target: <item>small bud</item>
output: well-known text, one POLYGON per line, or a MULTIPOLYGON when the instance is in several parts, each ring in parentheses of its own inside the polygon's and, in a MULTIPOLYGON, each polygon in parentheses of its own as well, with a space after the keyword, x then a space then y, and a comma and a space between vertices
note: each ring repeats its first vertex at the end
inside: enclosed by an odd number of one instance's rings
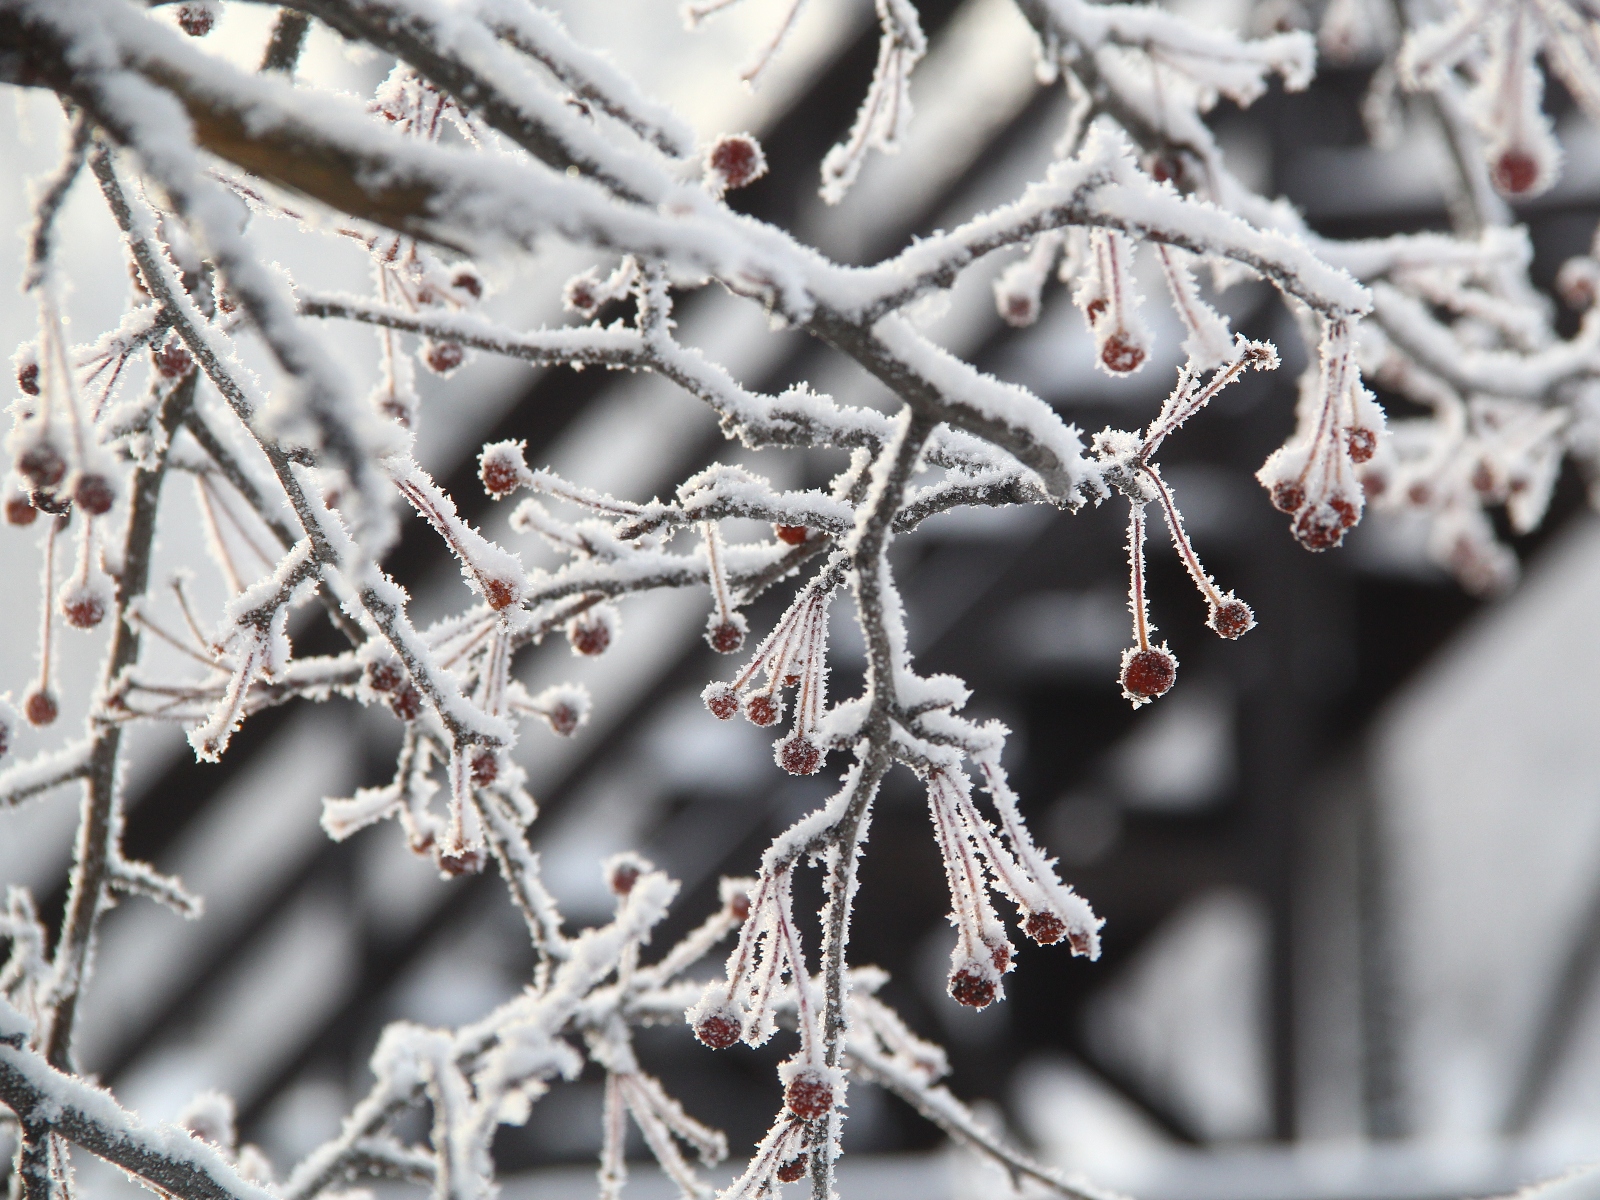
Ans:
POLYGON ((808 739, 796 734, 778 744, 777 760, 782 769, 794 776, 808 776, 814 774, 820 769, 823 759, 822 751, 808 739))
POLYGON ((73 497, 75 504, 92 516, 104 515, 110 510, 114 502, 115 497, 110 481, 103 475, 96 473, 87 473, 79 476, 73 488, 73 497))
POLYGON ((7 499, 5 505, 5 518, 8 524, 16 526, 27 526, 32 524, 38 515, 38 510, 34 508, 27 498, 22 496, 12 496, 7 499))
POLYGON ((742 1033, 742 1024, 730 1009, 717 1009, 704 1014, 696 1024, 694 1028, 697 1039, 703 1044, 712 1049, 721 1049, 729 1047, 738 1041, 742 1033))
POLYGON ((1025 933, 1039 945, 1051 945, 1060 941, 1066 931, 1065 923, 1053 912, 1044 911, 1029 914, 1024 925, 1025 933))
POLYGON ((416 720, 422 710, 422 697, 419 691, 407 680, 393 691, 389 700, 390 707, 397 717, 408 722, 416 720))
POLYGON ((750 722, 760 727, 768 727, 777 723, 781 717, 782 707, 781 702, 777 697, 764 693, 756 693, 747 698, 744 705, 744 714, 750 722))
POLYGON ((514 492, 529 475, 524 458, 523 443, 512 440, 485 445, 479 457, 479 477, 487 493, 496 500, 514 492))
POLYGON ((791 1111, 803 1119, 810 1120, 822 1117, 833 1108, 833 1088, 821 1072, 811 1069, 802 1069, 792 1076, 785 1089, 785 1101, 791 1111))
POLYGON ((486 787, 494 783, 498 776, 499 770, 497 755, 492 749, 480 748, 473 752, 470 767, 471 780, 475 786, 486 787))
POLYGON ((736 691, 729 685, 722 682, 713 682, 702 693, 702 697, 709 711, 720 720, 730 720, 739 709, 739 701, 736 691))
POLYGON ((1177 666, 1177 659, 1166 648, 1154 648, 1125 651, 1121 674, 1121 681, 1124 692, 1138 703, 1149 701, 1166 693, 1174 685, 1177 666))
POLYGON ((976 1009, 984 1009, 996 1000, 997 988, 994 981, 972 967, 964 967, 951 973, 947 987, 948 993, 957 1003, 976 1009))
POLYGON ((802 1157, 796 1157, 781 1164, 776 1170, 775 1175, 778 1180, 785 1183, 793 1183, 802 1178, 806 1169, 806 1160, 802 1157))
POLYGON ((804 526, 781 525, 775 526, 777 538, 787 544, 794 545, 803 544, 808 538, 808 528, 804 526))
POLYGON ((707 184, 715 193, 742 188, 765 174, 767 170, 765 155, 759 143, 748 134, 724 135, 717 140, 707 157, 707 184))
POLYGON ((180 6, 177 13, 177 20, 180 27, 188 36, 197 38, 207 36, 213 29, 215 17, 211 5, 204 3, 192 3, 180 6))
POLYGON ((1223 602, 1212 607, 1207 625, 1224 638, 1231 640, 1236 639, 1254 627, 1255 623, 1253 612, 1247 604, 1234 598, 1224 598, 1223 602))
POLYGON ((24 700, 23 709, 25 717, 31 725, 38 727, 50 725, 55 721, 58 715, 58 704, 53 694, 48 690, 41 688, 29 693, 24 700))
POLYGON ((423 350, 424 362, 431 371, 442 376, 447 376, 462 365, 466 357, 464 348, 459 343, 449 342, 430 342, 425 343, 423 350))
POLYGON ((47 441, 40 441, 24 450, 17 460, 17 469, 29 482, 34 490, 54 488, 66 475, 66 461, 57 449, 47 441))

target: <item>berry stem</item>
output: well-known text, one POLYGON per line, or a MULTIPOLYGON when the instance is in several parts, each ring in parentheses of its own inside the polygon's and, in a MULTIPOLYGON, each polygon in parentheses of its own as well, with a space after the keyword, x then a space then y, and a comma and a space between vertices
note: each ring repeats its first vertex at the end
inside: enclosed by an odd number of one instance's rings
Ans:
POLYGON ((1128 547, 1130 570, 1130 606, 1133 616, 1133 631, 1140 651, 1150 649, 1149 633, 1151 629, 1148 616, 1145 588, 1145 572, 1144 551, 1146 535, 1146 526, 1143 502, 1130 499, 1130 521, 1128 547))

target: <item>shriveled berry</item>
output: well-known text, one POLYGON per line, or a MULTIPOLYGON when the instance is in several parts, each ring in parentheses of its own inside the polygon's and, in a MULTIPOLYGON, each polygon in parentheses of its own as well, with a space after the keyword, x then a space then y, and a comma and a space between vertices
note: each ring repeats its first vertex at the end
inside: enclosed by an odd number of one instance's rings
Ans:
POLYGON ((516 589, 512 581, 491 577, 483 580, 483 588, 485 599, 491 608, 496 611, 501 611, 513 604, 516 598, 516 589))
POLYGON ((947 986, 948 993, 957 1003, 976 1009, 983 1009, 995 1001, 997 990, 995 982, 972 968, 963 968, 952 973, 947 986))
POLYGON ((401 719, 408 722, 417 719, 422 710, 422 697, 420 692, 407 680, 391 694, 389 702, 392 711, 401 719))
POLYGON ((608 880, 608 885, 613 894, 620 896, 628 895, 632 890, 640 875, 640 868, 632 862, 622 862, 613 869, 608 880))
POLYGON ((1108 307, 1108 302, 1103 298, 1095 298, 1086 305, 1084 310, 1086 319, 1091 326, 1097 323, 1108 307))
POLYGON ((1355 427, 1348 430, 1346 440, 1349 457, 1353 463, 1361 464, 1370 460, 1376 451, 1378 440, 1376 431, 1363 427, 1355 427))
POLYGON ((1231 640, 1236 639, 1254 627, 1255 622, 1252 609, 1246 604, 1236 599, 1228 599, 1212 608, 1209 623, 1211 628, 1222 637, 1231 640))
POLYGON ((763 150, 757 141, 746 133, 719 137, 708 155, 708 169, 717 185, 726 190, 742 188, 766 173, 767 165, 763 150))
POLYGON ((39 376, 40 372, 39 364, 35 361, 27 361, 20 366, 17 373, 17 380, 19 388, 24 394, 31 396, 38 396, 40 392, 39 376))
POLYGON ((73 497, 75 504, 92 516, 103 515, 111 509, 115 498, 111 483, 105 476, 95 473, 87 473, 79 476, 73 489, 73 497))
POLYGON ((1291 481, 1283 481, 1274 485, 1271 492, 1271 502, 1280 512, 1289 513, 1297 512, 1305 503, 1305 491, 1299 484, 1291 481))
POLYGON ((808 530, 806 526, 780 525, 775 527, 777 537, 786 544, 795 545, 803 544, 807 540, 808 530))
POLYGON ((742 1026, 734 1014, 727 1010, 715 1010, 702 1017, 694 1028, 697 1039, 709 1048, 716 1049, 727 1048, 738 1041, 742 1032, 742 1026))
POLYGON ((7 523, 16 526, 26 526, 32 524, 38 514, 38 510, 34 508, 27 498, 22 496, 12 496, 7 499, 5 505, 5 516, 7 523))
POLYGON ((723 621, 712 624, 706 633, 706 639, 711 648, 718 653, 727 654, 735 653, 742 647, 745 636, 744 630, 731 621, 723 621))
POLYGON ((1029 914, 1024 925, 1025 933, 1039 945, 1052 945, 1061 940, 1066 930, 1065 923, 1053 912, 1043 911, 1029 914))
POLYGON ((392 692, 405 682, 405 675, 396 663, 385 661, 376 661, 368 664, 366 674, 368 687, 375 692, 384 693, 392 692))
POLYGON ((1133 652, 1125 658, 1120 680, 1125 692, 1142 700, 1154 699, 1169 691, 1175 682, 1177 659, 1169 652, 1160 648, 1151 648, 1133 652))
POLYGON ((470 764, 470 772, 472 783, 480 787, 485 787, 494 783, 498 776, 498 760, 494 751, 485 748, 481 748, 473 752, 470 764))
POLYGON ((49 489, 38 489, 30 492, 29 499, 32 506, 39 511, 53 516, 65 516, 71 512, 72 507, 71 498, 49 489))
POLYGON ((730 720, 739 709, 739 699, 734 689, 726 683, 713 683, 702 694, 705 703, 710 712, 720 720, 730 720))
POLYGON ((46 489, 55 487, 65 476, 67 464, 62 455, 49 442, 39 442, 25 449, 17 461, 17 471, 27 479, 34 489, 46 489))
POLYGON ((780 743, 778 754, 779 765, 788 773, 799 776, 808 776, 814 774, 820 769, 823 758, 822 751, 813 743, 797 733, 780 743))
POLYGON ((188 35, 196 38, 205 36, 211 32, 214 25, 214 13, 208 4, 184 4, 177 11, 177 21, 181 29, 188 35))
POLYGON ((611 631, 609 623, 602 619, 592 617, 588 614, 581 614, 572 621, 568 628, 569 641, 573 649, 581 655, 593 657, 604 653, 609 647, 611 640, 611 631))
POLYGON ((766 727, 777 723, 781 714, 781 706, 774 696, 764 693, 756 693, 746 700, 744 710, 746 718, 757 726, 766 727))
POLYGON ((1519 195, 1527 192, 1533 188, 1539 176, 1539 167, 1534 157, 1526 151, 1513 147, 1502 152, 1492 166, 1492 177, 1495 187, 1504 195, 1519 195))
POLYGON ((792 1183, 801 1179, 805 1173, 807 1163, 803 1157, 796 1157, 785 1162, 778 1167, 775 1173, 776 1178, 781 1182, 792 1183))
POLYGON ((52 693, 43 688, 29 693, 24 700, 23 709, 24 715, 30 724, 37 727, 49 725, 58 718, 58 704, 52 693))
POLYGON ((803 1119, 816 1119, 828 1113, 833 1105, 833 1089, 827 1079, 818 1071, 808 1069, 797 1072, 789 1081, 785 1090, 785 1101, 791 1111, 803 1119))
POLYGON ((453 877, 480 874, 485 865, 485 855, 481 848, 464 847, 456 850, 439 850, 436 856, 437 865, 443 874, 453 877))
POLYGON ((1107 370, 1121 374, 1130 373, 1138 369, 1145 360, 1145 350, 1129 338, 1120 333, 1113 333, 1101 347, 1100 360, 1107 370))
POLYGON ((460 344, 449 342, 428 343, 424 353, 425 362, 431 371, 445 376, 462 365, 465 359, 465 350, 460 344))

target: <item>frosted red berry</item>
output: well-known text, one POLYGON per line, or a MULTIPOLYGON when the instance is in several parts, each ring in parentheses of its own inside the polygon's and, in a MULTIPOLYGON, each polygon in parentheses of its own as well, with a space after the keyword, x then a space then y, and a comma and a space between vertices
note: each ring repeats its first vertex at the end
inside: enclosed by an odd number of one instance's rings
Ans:
POLYGON ((500 611, 512 605, 516 598, 516 589, 512 581, 491 577, 483 580, 483 593, 486 601, 493 610, 500 611))
POLYGON ((748 698, 744 707, 745 716, 752 723, 762 728, 776 724, 781 714, 779 702, 771 695, 764 693, 758 693, 748 698))
POLYGON ((805 1174, 806 1166, 805 1158, 797 1157, 785 1162, 778 1167, 775 1173, 776 1178, 781 1182, 788 1183, 798 1182, 805 1174))
POLYGON ((1378 439, 1376 431, 1362 427, 1355 427, 1348 430, 1346 440, 1349 457, 1353 463, 1361 464, 1370 460, 1376 451, 1378 439))
POLYGON ((156 370, 163 377, 169 379, 181 378, 191 370, 193 361, 188 349, 178 340, 169 340, 153 357, 156 370))
POLYGON ((1212 607, 1209 623, 1211 628, 1222 637, 1231 640, 1236 639, 1253 628, 1255 622, 1252 610, 1247 604, 1236 599, 1230 599, 1212 607))
POLYGON ((366 674, 368 687, 375 692, 384 693, 392 692, 405 682, 405 677, 399 666, 392 662, 374 662, 368 664, 366 674))
POLYGON ((494 751, 484 748, 480 748, 472 753, 470 764, 470 774, 473 785, 485 787, 494 783, 498 776, 498 760, 494 751))
POLYGON ((1125 659, 1121 675, 1121 681, 1124 691, 1143 700, 1153 699, 1169 692, 1175 681, 1177 660, 1170 652, 1159 648, 1150 648, 1134 652, 1125 659))
POLYGON ((1102 364, 1110 371, 1121 374, 1134 372, 1145 360, 1145 350, 1122 333, 1113 333, 1105 342, 1101 348, 1100 357, 1102 364))
POLYGON ((574 619, 568 630, 569 641, 574 650, 585 656, 599 656, 610 646, 611 636, 610 625, 601 619, 588 617, 586 613, 574 619))
POLYGON ((49 725, 58 718, 58 704, 52 693, 47 690, 41 689, 30 692, 25 699, 23 705, 24 715, 30 724, 37 727, 49 725))
POLYGON ((476 299, 481 299, 483 292, 483 284, 481 278, 474 272, 460 269, 452 279, 452 287, 466 292, 476 299))
POLYGON ((177 11, 177 21, 181 29, 188 35, 196 38, 205 36, 211 32, 214 25, 214 16, 209 6, 202 4, 184 4, 177 11))
POLYGON ((741 922, 747 919, 750 913, 750 899, 747 893, 738 892, 728 902, 729 912, 735 919, 741 922))
POLYGON ((82 474, 77 480, 73 490, 74 503, 89 514, 95 516, 103 515, 111 509, 115 498, 110 482, 105 476, 95 473, 82 474))
POLYGON ((1081 930, 1073 930, 1068 933, 1068 942, 1071 952, 1075 955, 1086 956, 1090 954, 1092 949, 1092 944, 1089 934, 1081 930))
POLYGON ((1539 178, 1539 166, 1534 157, 1523 149, 1511 148, 1502 152, 1493 164, 1492 175, 1495 187, 1505 195, 1520 195, 1532 189, 1539 178))
POLYGON ((706 639, 711 648, 718 653, 727 654, 735 653, 742 647, 745 636, 744 631, 737 625, 729 620, 711 625, 706 634, 706 639))
POLYGON ((702 696, 709 711, 720 720, 730 720, 739 710, 739 700, 736 692, 732 687, 724 683, 711 685, 702 696))
POLYGON ((1065 923, 1053 912, 1044 911, 1029 914, 1023 927, 1027 935, 1039 945, 1051 945, 1060 941, 1065 932, 1065 923))
POLYGON ((1306 508, 1292 527, 1294 536, 1306 549, 1319 552, 1336 547, 1342 540, 1346 524, 1342 515, 1330 505, 1323 504, 1306 508))
POLYGON ((996 983, 972 968, 963 968, 952 973, 948 983, 948 993, 957 1003, 976 1009, 982 1009, 994 1002, 997 992, 996 983))
POLYGON ((564 703, 553 706, 545 715, 548 723, 556 734, 564 737, 571 736, 580 725, 580 713, 572 706, 564 703))
POLYGON ((480 457, 479 476, 487 493, 497 499, 513 492, 522 484, 526 469, 520 445, 502 443, 485 448, 480 457))
POLYGON ((787 544, 794 545, 801 545, 807 540, 808 530, 806 526, 782 525, 776 527, 776 534, 779 539, 787 544))
POLYGON ((1038 317, 1038 305, 1032 296, 1017 292, 1011 292, 1004 295, 1000 309, 1002 318, 1011 326, 1019 328, 1031 326, 1038 317))
POLYGON ((1010 966, 1012 955, 1012 946, 1007 942, 1002 941, 991 945, 991 960, 997 972, 1004 973, 1010 966))
POLYGON ((820 749, 808 739, 796 734, 787 739, 780 744, 778 755, 779 764, 788 773, 798 776, 808 776, 816 773, 821 767, 823 755, 820 749))
POLYGON ((742 1032, 741 1024, 732 1013, 726 1010, 717 1010, 704 1015, 695 1026, 694 1031, 698 1040, 708 1047, 714 1049, 722 1049, 732 1045, 738 1041, 742 1032))
POLYGON ((18 386, 23 393, 30 396, 38 396, 40 392, 39 377, 40 371, 38 363, 33 361, 27 361, 20 366, 17 373, 18 386))
POLYGON ((465 359, 465 350, 460 344, 449 342, 429 343, 424 352, 425 363, 433 371, 442 375, 448 374, 461 366, 465 359))
POLYGON ((85 588, 74 591, 62 599, 60 607, 63 617, 69 626, 79 629, 89 629, 98 626, 106 614, 106 602, 104 597, 92 589, 85 588))
POLYGON ((26 526, 32 524, 38 515, 37 511, 25 496, 12 496, 7 499, 5 505, 5 518, 8 524, 16 526, 26 526))
POLYGON ((52 488, 61 482, 66 472, 66 462, 62 455, 48 442, 40 442, 24 450, 17 460, 17 469, 35 489, 52 488))
POLYGON ((389 702, 392 711, 401 719, 409 722, 414 720, 420 715, 422 708, 422 696, 409 681, 404 683, 391 694, 389 702))
POLYGON ((742 188, 766 173, 767 165, 763 151, 758 142, 747 134, 721 136, 712 148, 708 157, 709 169, 722 188, 729 190, 742 188))
POLYGON ((444 874, 454 877, 479 874, 485 866, 485 857, 482 849, 470 848, 463 848, 455 851, 439 850, 436 859, 438 867, 444 874))
POLYGON ((1284 513, 1295 513, 1305 504, 1305 492, 1299 484, 1291 481, 1284 481, 1274 485, 1271 491, 1271 501, 1275 508, 1284 513))
POLYGON ((639 877, 640 873, 638 866, 630 862, 624 862, 616 866, 612 871, 608 880, 608 886, 615 895, 624 896, 631 892, 639 877))
POLYGON ((810 1120, 826 1115, 833 1107, 833 1089, 827 1079, 818 1071, 808 1069, 797 1072, 789 1081, 785 1090, 785 1101, 791 1111, 803 1119, 810 1120))

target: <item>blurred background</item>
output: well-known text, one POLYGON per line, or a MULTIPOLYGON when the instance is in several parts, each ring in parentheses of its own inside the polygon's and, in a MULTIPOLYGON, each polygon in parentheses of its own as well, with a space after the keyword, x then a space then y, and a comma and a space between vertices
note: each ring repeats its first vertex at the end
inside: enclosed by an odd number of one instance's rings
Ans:
MULTIPOLYGON (((1045 509, 947 514, 894 549, 919 668, 964 676, 976 711, 1013 728, 1008 761, 1036 833, 1107 922, 1099 963, 1026 944, 1002 1005, 974 1014, 945 997, 949 906, 920 788, 904 772, 890 776, 872 824, 852 953, 892 972, 885 994, 917 1031, 949 1047, 955 1091, 1047 1160, 1145 1200, 1322 1200, 1491 1194, 1600 1157, 1600 527, 1570 471, 1543 532, 1518 544, 1526 579, 1492 604, 1473 600, 1424 559, 1422 527, 1371 514, 1340 551, 1315 557, 1298 548, 1250 474, 1289 431, 1303 345, 1269 290, 1242 285, 1222 298, 1239 331, 1277 343, 1285 369, 1242 382, 1169 444, 1166 470, 1208 568, 1254 606, 1261 626, 1238 644, 1219 642, 1168 543, 1152 541, 1152 613, 1183 662, 1177 689, 1155 706, 1131 713, 1114 680, 1127 625, 1121 507, 1069 516, 1045 509)), ((388 713, 337 702, 252 717, 222 765, 195 765, 178 729, 141 729, 128 794, 127 852, 177 874, 208 903, 197 924, 130 902, 107 919, 81 1024, 81 1062, 148 1118, 171 1118, 203 1087, 225 1089, 280 1173, 327 1136, 370 1081, 365 1064, 383 1024, 398 1018, 448 1026, 477 1018, 528 980, 531 953, 497 876, 445 882, 385 823, 336 846, 317 827, 321 798, 388 780, 400 730, 388 713)), ((730 200, 845 261, 866 262, 1015 195, 1042 172, 1066 120, 1063 90, 1036 82, 1030 33, 1006 0, 919 0, 932 49, 913 82, 916 122, 901 155, 875 158, 839 208, 817 200, 817 162, 849 126, 876 58, 876 24, 865 0, 813 0, 760 92, 736 82, 785 6, 751 0, 689 32, 665 0, 567 0, 565 20, 710 135, 748 129, 764 142, 772 173, 730 200)), ((600 661, 577 660, 562 641, 530 650, 517 669, 532 688, 570 678, 594 693, 595 719, 570 743, 531 730, 518 750, 542 809, 532 837, 572 925, 605 919, 600 857, 635 848, 684 881, 668 940, 713 907, 720 874, 751 874, 768 839, 830 793, 832 774, 792 781, 772 767, 768 734, 707 715, 698 692, 734 667, 703 646, 705 597, 696 591, 626 601, 619 643, 600 661)), ((660 495, 711 460, 737 461, 785 486, 820 486, 843 462, 831 453, 753 453, 726 444, 697 402, 650 376, 539 370, 478 357, 447 383, 425 377, 420 456, 471 518, 539 564, 476 484, 474 453, 485 439, 526 438, 529 462, 637 501, 660 495)), ((1290 198, 1320 233, 1347 238, 1446 226, 1448 162, 1423 132, 1384 152, 1368 148, 1359 111, 1371 68, 1324 68, 1309 91, 1214 114, 1232 168, 1255 188, 1290 198)), ((1180 336, 1153 288, 1145 316, 1161 330, 1165 358, 1126 381, 1091 371, 1091 340, 1059 283, 1034 327, 1011 331, 993 313, 991 262, 918 317, 945 346, 1041 394, 1083 430, 1144 423, 1171 384, 1180 336)), ((851 1094, 844 1196, 1004 1195, 1004 1179, 942 1149, 936 1131, 896 1100, 859 1084, 851 1094)), ((803 379, 850 403, 887 404, 881 387, 801 334, 773 332, 749 304, 710 291, 682 299, 679 335, 763 391, 803 379)), ((709 1053, 675 1026, 641 1033, 641 1057, 693 1115, 726 1129, 736 1157, 760 1135, 778 1104, 777 1047, 709 1053)), ((602 1084, 587 1078, 558 1090, 495 1147, 511 1196, 591 1194, 602 1084)), ((1564 181, 1527 208, 1539 285, 1588 244, 1600 214, 1600 137, 1569 115, 1564 181)), ((65 791, 0 816, 0 880, 32 888, 51 923, 59 919, 77 806, 65 791)), ((65 249, 77 341, 114 325, 126 300, 123 255, 96 193, 79 184, 65 249)), ((2 529, 0 688, 20 696, 35 667, 37 531, 2 529)), ((18 96, 16 121, 0 127, 0 203, 8 229, 26 222, 28 183, 55 163, 62 122, 49 96, 18 96)), ((553 245, 522 263, 486 263, 492 316, 522 326, 561 321, 560 287, 585 256, 553 245)), ((300 285, 364 291, 368 271, 360 248, 258 217, 255 234, 300 285)), ((413 519, 391 564, 429 620, 468 602, 457 571, 435 536, 413 519)), ((17 755, 55 745, 78 728, 103 643, 65 631, 61 722, 20 736, 17 755)), ((316 27, 301 69, 307 81, 365 95, 390 68, 316 27)), ((207 45, 253 66, 266 39, 270 8, 231 4, 207 45)), ((193 498, 174 482, 155 580, 191 560, 198 528, 193 498)), ((834 695, 859 682, 860 640, 842 602, 833 622, 834 695)), ((358 382, 375 372, 371 330, 323 330, 358 382)), ((35 335, 26 301, 0 295, 0 344, 35 335)), ((1183 5, 1201 19, 1248 28, 1248 9, 1221 0, 1183 5)), ((301 652, 336 650, 330 631, 309 618, 295 633, 301 652)), ((788 602, 781 587, 749 612, 760 632, 788 602)), ((226 593, 202 570, 195 593, 212 616, 226 593)), ((16 277, 21 237, 0 240, 0 275, 16 277)), ((667 1194, 641 1162, 638 1195, 667 1194)))

